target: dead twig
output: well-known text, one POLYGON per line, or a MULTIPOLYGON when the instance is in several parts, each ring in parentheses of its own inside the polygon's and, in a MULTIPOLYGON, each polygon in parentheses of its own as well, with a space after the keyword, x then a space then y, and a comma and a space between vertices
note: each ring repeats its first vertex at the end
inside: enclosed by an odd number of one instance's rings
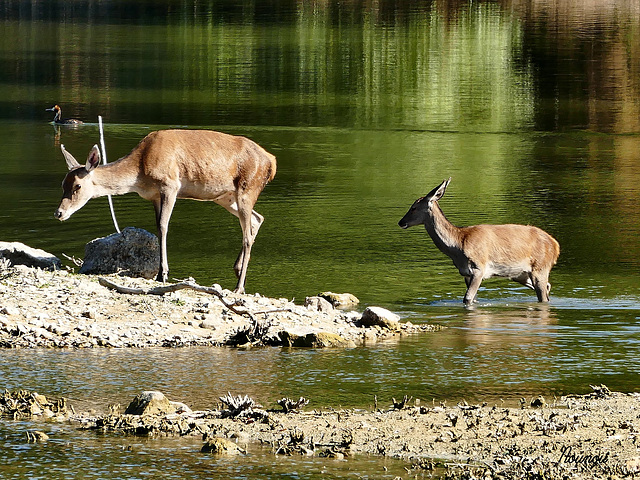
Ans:
POLYGON ((255 312, 253 312, 253 315, 265 315, 273 313, 278 313, 287 312, 291 313, 294 310, 290 308, 277 308, 275 309, 266 310, 255 312))
POLYGON ((222 303, 225 307, 236 314, 246 316, 255 322, 253 315, 246 310, 240 310, 236 308, 237 303, 232 303, 226 300, 223 293, 218 289, 214 287, 208 287, 199 285, 192 279, 188 279, 181 282, 169 285, 163 285, 148 289, 126 287, 115 283, 101 276, 99 280, 100 285, 115 290, 120 293, 126 294, 147 295, 163 295, 185 289, 189 289, 204 293, 210 294, 216 296, 222 303))
POLYGON ((234 346, 253 346, 263 344, 266 338, 270 325, 269 323, 259 322, 252 318, 252 324, 239 329, 227 340, 227 345, 234 346))
POLYGON ((62 253, 62 256, 73 263, 76 267, 82 267, 83 263, 83 259, 79 259, 73 256, 70 256, 64 253, 62 253))

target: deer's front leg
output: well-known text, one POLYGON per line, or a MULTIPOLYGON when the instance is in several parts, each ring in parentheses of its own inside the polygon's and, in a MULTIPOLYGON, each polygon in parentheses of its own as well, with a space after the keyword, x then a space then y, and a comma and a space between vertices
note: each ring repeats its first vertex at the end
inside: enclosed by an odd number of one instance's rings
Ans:
POLYGON ((551 287, 550 283, 548 281, 548 272, 534 272, 532 276, 533 276, 533 286, 538 298, 538 302, 549 302, 549 295, 551 287))
POLYGON ((156 220, 160 245, 160 268, 158 273, 157 280, 161 282, 166 282, 168 278, 168 273, 167 238, 169 222, 176 199, 176 195, 174 193, 160 194, 160 198, 153 202, 156 214, 156 220))
POLYGON ((477 292, 481 284, 483 276, 481 271, 474 270, 470 277, 465 277, 465 281, 468 287, 464 297, 463 301, 465 305, 469 305, 473 303, 476 298, 477 292))

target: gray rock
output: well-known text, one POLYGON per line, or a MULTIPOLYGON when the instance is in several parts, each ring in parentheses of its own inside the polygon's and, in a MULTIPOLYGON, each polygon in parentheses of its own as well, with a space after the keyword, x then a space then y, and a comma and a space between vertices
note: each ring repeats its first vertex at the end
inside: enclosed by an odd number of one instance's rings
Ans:
POLYGON ((332 312, 334 309, 334 305, 324 298, 317 296, 312 297, 306 297, 304 304, 306 308, 312 311, 325 312, 332 312))
POLYGON ((363 334, 363 342, 366 344, 372 344, 377 342, 377 334, 375 330, 373 329, 365 329, 364 333, 363 334))
POLYGON ((217 330, 218 326, 217 322, 213 319, 206 319, 199 323, 199 327, 201 328, 213 330, 217 330))
POLYGON ((0 257, 4 258, 10 261, 12 265, 23 265, 51 270, 56 270, 61 268, 61 261, 53 255, 43 250, 29 247, 19 242, 0 242, 0 257))
POLYGON ((400 317, 392 312, 381 307, 367 307, 363 313, 360 321, 363 326, 378 326, 392 330, 398 330, 400 317))
POLYGON ((5 306, 0 309, 0 313, 11 316, 15 316, 20 315, 20 311, 18 308, 11 306, 5 306))
POLYGON ((116 273, 132 277, 140 277, 150 279, 156 277, 159 270, 160 255, 158 238, 145 230, 131 227, 126 227, 119 233, 96 239, 88 243, 85 248, 85 256, 79 273, 88 274, 107 274, 116 273))
POLYGON ((172 405, 175 409, 177 414, 188 414, 192 413, 192 410, 185 404, 181 402, 171 402, 172 405))

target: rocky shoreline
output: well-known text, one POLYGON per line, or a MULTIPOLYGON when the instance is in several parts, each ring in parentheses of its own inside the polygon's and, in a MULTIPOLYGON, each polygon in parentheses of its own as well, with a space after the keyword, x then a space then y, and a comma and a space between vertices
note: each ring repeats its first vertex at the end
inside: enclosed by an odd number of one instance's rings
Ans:
MULTIPOLYGON (((168 401, 160 392, 144 392, 123 411, 118 405, 104 406, 105 413, 75 412, 65 399, 52 400, 33 392, 5 392, 0 399, 0 415, 69 423, 77 428, 117 434, 148 435, 197 435, 203 438, 202 452, 209 454, 243 454, 261 443, 281 455, 309 455, 345 458, 358 453, 394 457, 407 462, 408 475, 458 479, 548 479, 633 478, 640 475, 640 394, 615 393, 600 385, 590 395, 562 397, 549 403, 542 398, 521 400, 519 408, 507 408, 502 405, 424 404, 404 398, 384 408, 304 411, 306 400, 281 399, 281 409, 264 409, 248 397, 228 397, 211 410, 193 411, 184 403, 168 401)), ((327 293, 306 298, 303 306, 286 299, 273 299, 257 295, 237 295, 218 286, 203 287, 190 280, 168 285, 149 280, 110 276, 77 275, 64 270, 44 270, 0 261, 0 348, 114 348, 173 347, 198 345, 221 346, 246 346, 356 347, 399 336, 440 330, 438 325, 414 325, 381 308, 370 307, 361 312, 336 308, 342 302, 358 302, 354 298, 327 293)), ((40 430, 26 433, 28 442, 48 441, 47 422, 40 430)))
MULTIPOLYGON (((43 418, 50 422, 68 422, 77 428, 115 434, 177 436, 194 435, 202 437, 203 442, 200 452, 194 450, 193 454, 242 455, 267 444, 276 455, 303 455, 344 459, 356 454, 370 454, 397 458, 407 463, 408 478, 430 476, 453 479, 550 479, 635 478, 640 472, 640 456, 638 450, 640 395, 611 392, 604 386, 594 386, 592 394, 562 397, 549 404, 541 397, 522 402, 520 408, 506 408, 498 405, 440 404, 418 405, 406 398, 387 408, 303 411, 306 399, 278 401, 283 410, 266 410, 248 397, 221 397, 219 407, 204 411, 193 411, 183 403, 169 401, 161 392, 143 392, 134 398, 123 413, 119 405, 111 405, 106 414, 78 413, 63 399, 53 400, 34 392, 6 392, 0 399, 0 414, 21 418, 43 418)), ((50 439, 45 422, 41 429, 27 432, 27 442, 42 442, 50 439)))
POLYGON ((334 307, 345 297, 353 303, 358 299, 330 294, 308 297, 303 306, 286 299, 275 299, 256 295, 238 295, 217 286, 203 287, 190 280, 171 285, 164 285, 152 280, 137 279, 112 275, 102 277, 76 274, 63 270, 50 271, 19 265, 3 265, 0 269, 0 348, 88 348, 101 347, 122 348, 241 345, 257 345, 319 347, 353 347, 392 337, 441 329, 436 325, 416 325, 402 321, 394 313, 378 308, 369 308, 362 312, 334 307))

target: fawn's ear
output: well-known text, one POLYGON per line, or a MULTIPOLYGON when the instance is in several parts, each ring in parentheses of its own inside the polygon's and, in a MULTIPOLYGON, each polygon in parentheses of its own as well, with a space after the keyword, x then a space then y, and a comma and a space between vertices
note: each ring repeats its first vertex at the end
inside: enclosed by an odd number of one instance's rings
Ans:
POLYGON ((101 162, 101 157, 99 149, 97 145, 94 145, 88 155, 87 160, 85 165, 85 169, 89 172, 96 168, 101 162))
POLYGON ((70 154, 61 143, 61 149, 69 170, 72 170, 81 166, 73 156, 74 155, 70 154))

